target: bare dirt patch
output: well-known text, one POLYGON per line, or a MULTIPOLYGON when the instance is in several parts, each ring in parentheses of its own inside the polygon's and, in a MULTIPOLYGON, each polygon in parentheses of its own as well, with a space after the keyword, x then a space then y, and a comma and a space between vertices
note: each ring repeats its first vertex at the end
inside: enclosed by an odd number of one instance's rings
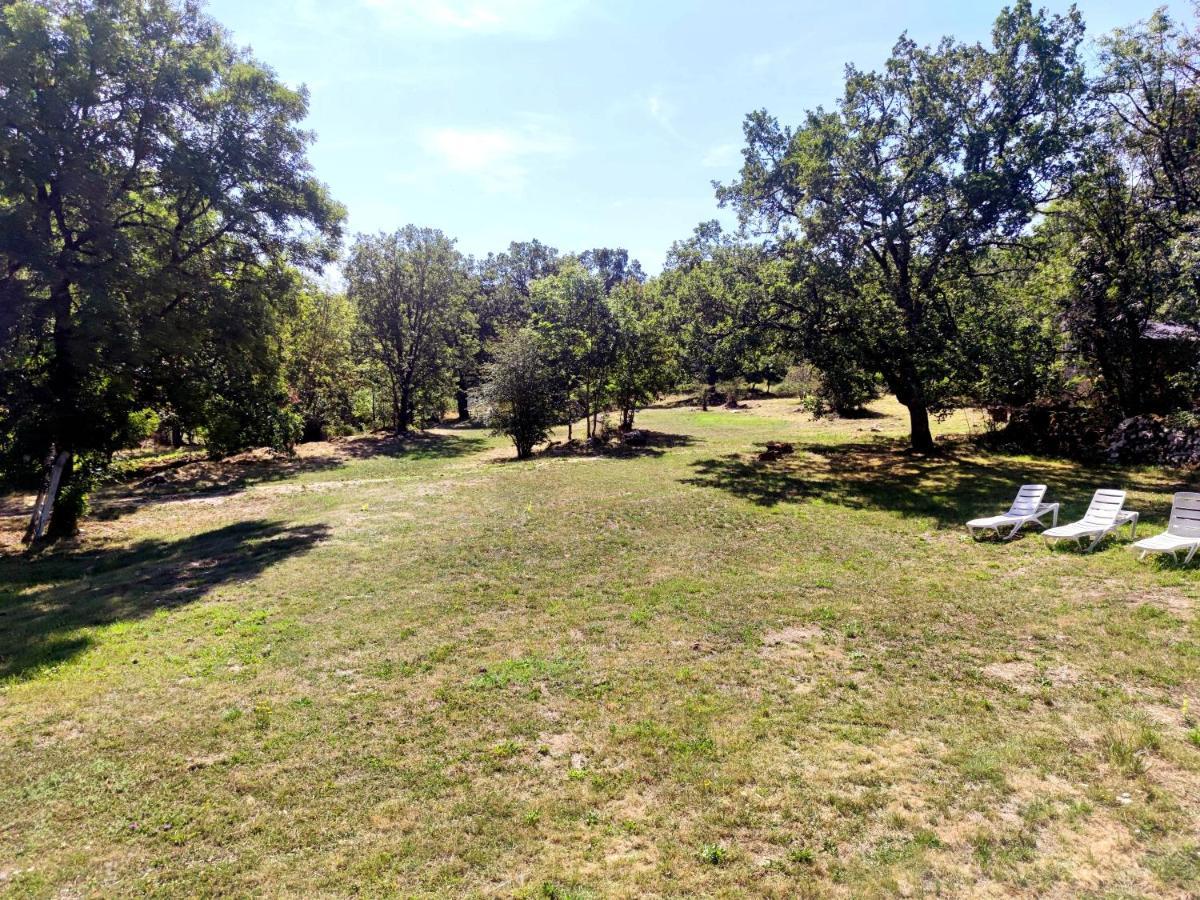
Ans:
POLYGON ((1078 683, 1080 676, 1079 671, 1066 664, 1048 668, 1040 668, 1027 661, 1011 661, 990 664, 982 670, 984 677, 1003 682, 1023 692, 1035 692, 1047 686, 1058 687, 1068 686, 1078 683))
POLYGON ((766 634, 763 638, 764 647, 774 647, 807 643, 821 638, 823 633, 820 627, 815 625, 806 625, 802 626, 790 626, 766 634))

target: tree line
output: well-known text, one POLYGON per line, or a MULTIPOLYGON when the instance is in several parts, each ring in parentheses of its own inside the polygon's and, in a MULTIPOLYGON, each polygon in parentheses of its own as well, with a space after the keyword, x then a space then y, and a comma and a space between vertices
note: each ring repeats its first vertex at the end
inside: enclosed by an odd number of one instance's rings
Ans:
POLYGON ((439 230, 409 225, 391 234, 359 235, 346 253, 344 293, 309 289, 288 343, 286 369, 303 435, 318 439, 337 429, 386 426, 399 433, 443 420, 453 410, 460 421, 475 417, 511 434, 510 421, 529 421, 537 436, 530 441, 512 434, 521 457, 554 426, 566 425, 569 439, 580 421, 587 440, 599 436, 602 416, 615 408, 625 429, 632 428, 637 409, 676 383, 677 355, 671 334, 674 319, 627 250, 602 248, 566 256, 539 241, 513 242, 507 250, 476 261, 457 252, 454 241, 439 230))
POLYGON ((71 534, 112 455, 158 431, 177 443, 199 438, 214 456, 378 426, 402 432, 453 416, 478 419, 510 437, 522 458, 561 424, 585 440, 601 438, 609 414, 631 430, 637 410, 665 391, 693 384, 701 406, 743 381, 776 383, 799 362, 814 372, 810 410, 849 415, 886 390, 908 408, 914 450, 934 450, 930 419, 967 404, 990 409, 1003 439, 1055 453, 1102 448, 1116 428, 1155 416, 1193 429, 1200 388, 1200 42, 1164 11, 1099 39, 1096 65, 1084 66, 1084 23, 1076 10, 1053 16, 1024 0, 1000 12, 988 43, 921 46, 903 36, 879 72, 848 67, 842 98, 789 127, 761 109, 746 117, 743 163, 736 179, 716 189, 717 201, 738 215, 735 232, 707 222, 671 247, 662 273, 650 278, 622 248, 563 253, 534 239, 473 259, 440 230, 413 226, 343 242, 344 213, 308 164, 307 94, 284 85, 194 4, 165 0, 10 0, 0 7, 0 459, 6 478, 43 488, 29 536, 71 534), (316 276, 340 261, 340 285, 323 288, 316 276))
POLYGON ((710 267, 741 270, 725 309, 738 328, 768 331, 820 368, 837 403, 855 402, 873 383, 890 391, 909 409, 913 449, 933 450, 929 418, 967 404, 991 408, 1011 438, 1059 452, 1099 447, 1118 422, 1168 413, 1194 432, 1200 391, 1200 205, 1200 44, 1194 31, 1159 9, 1144 22, 1100 37, 1094 72, 1083 65, 1083 20, 1076 9, 1055 17, 1023 0, 999 13, 988 45, 945 40, 929 48, 902 37, 878 73, 848 67, 844 93, 833 110, 813 109, 797 127, 784 126, 763 110, 747 116, 741 175, 717 191, 720 202, 737 211, 744 233, 760 239, 753 250, 724 246, 706 229, 692 243, 710 267))

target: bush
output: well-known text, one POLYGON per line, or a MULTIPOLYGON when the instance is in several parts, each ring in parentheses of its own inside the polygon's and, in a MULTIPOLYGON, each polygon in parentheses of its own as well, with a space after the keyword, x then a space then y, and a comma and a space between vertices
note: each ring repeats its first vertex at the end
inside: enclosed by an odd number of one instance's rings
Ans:
POLYGON ((831 416, 853 418, 862 415, 867 404, 879 397, 879 387, 874 377, 860 370, 846 369, 821 372, 818 377, 816 389, 803 397, 801 407, 816 419, 831 416))
POLYGON ((290 451, 301 436, 303 425, 301 417, 292 409, 264 398, 259 402, 251 402, 240 405, 219 398, 208 405, 203 441, 210 457, 217 459, 251 448, 263 446, 290 451))
POLYGON ((526 328, 502 336, 492 349, 493 361, 483 368, 483 380, 472 405, 479 407, 481 419, 496 433, 508 436, 514 442, 518 459, 528 459, 534 447, 548 438, 562 407, 563 399, 545 357, 545 349, 535 331, 526 328))
POLYGON ((1200 411, 1162 415, 1146 414, 1118 420, 1104 407, 1073 396, 1024 405, 1012 411, 1004 428, 985 435, 982 439, 985 443, 1017 450, 1085 460, 1107 460, 1116 463, 1200 467, 1200 411))
POLYGON ((154 435, 159 429, 161 425, 160 417, 154 410, 144 409, 130 414, 128 422, 128 440, 129 446, 138 446, 154 435))
POLYGON ((1114 426, 1111 416, 1102 407, 1087 403, 1076 397, 1062 397, 1029 404, 1012 410, 1005 428, 988 435, 983 439, 989 444, 1008 447, 1022 451, 1080 459, 1094 459, 1102 456, 1107 437, 1114 426))
POLYGON ((802 398, 816 394, 820 381, 819 375, 811 365, 801 364, 789 368, 784 378, 775 388, 773 392, 778 397, 802 398))
POLYGON ((879 397, 879 387, 875 376, 859 368, 849 366, 844 368, 825 369, 821 374, 817 395, 818 399, 837 415, 843 417, 852 417, 861 413, 867 404, 879 397))

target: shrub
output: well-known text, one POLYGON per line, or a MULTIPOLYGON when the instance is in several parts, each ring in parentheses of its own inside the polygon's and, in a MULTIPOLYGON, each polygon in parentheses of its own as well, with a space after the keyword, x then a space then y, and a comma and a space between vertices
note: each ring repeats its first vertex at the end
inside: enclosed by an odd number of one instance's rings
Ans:
POLYGON ((727 862, 729 857, 729 851, 724 847, 717 844, 709 844, 701 848, 698 855, 702 862, 715 866, 720 866, 727 862))
POLYGON ((1101 456, 1105 441, 1114 424, 1110 415, 1102 407, 1090 404, 1075 397, 1068 396, 1038 401, 1012 410, 1005 427, 984 439, 989 443, 1028 452, 1065 456, 1078 459, 1093 459, 1101 456))
POLYGON ((483 380, 473 404, 479 408, 482 420, 497 434, 507 435, 514 442, 518 459, 528 459, 534 447, 548 438, 563 403, 562 393, 557 386, 545 357, 545 350, 539 337, 533 330, 526 328, 504 335, 493 348, 493 361, 484 367, 483 380))
POLYGON ((301 435, 303 427, 302 418, 292 409, 281 406, 273 397, 252 397, 240 404, 220 398, 210 402, 207 410, 204 440, 209 455, 213 458, 222 458, 250 448, 264 446, 279 450, 291 450, 301 435))
POLYGON ((803 398, 815 394, 819 386, 819 375, 810 364, 800 364, 789 368, 784 378, 774 389, 774 395, 781 397, 803 398))

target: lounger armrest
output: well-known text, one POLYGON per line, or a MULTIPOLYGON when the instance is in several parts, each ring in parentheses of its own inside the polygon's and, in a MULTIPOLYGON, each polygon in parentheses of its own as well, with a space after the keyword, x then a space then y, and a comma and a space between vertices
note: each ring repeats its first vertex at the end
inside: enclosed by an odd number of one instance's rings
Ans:
POLYGON ((1118 526, 1129 524, 1131 531, 1131 538, 1136 538, 1137 525, 1138 525, 1140 516, 1138 512, 1133 510, 1122 510, 1117 516, 1115 523, 1118 526))
POLYGON ((1053 512, 1052 527, 1057 526, 1060 509, 1060 504, 1056 502, 1052 503, 1042 503, 1037 507, 1035 518, 1039 519, 1047 513, 1053 512))

